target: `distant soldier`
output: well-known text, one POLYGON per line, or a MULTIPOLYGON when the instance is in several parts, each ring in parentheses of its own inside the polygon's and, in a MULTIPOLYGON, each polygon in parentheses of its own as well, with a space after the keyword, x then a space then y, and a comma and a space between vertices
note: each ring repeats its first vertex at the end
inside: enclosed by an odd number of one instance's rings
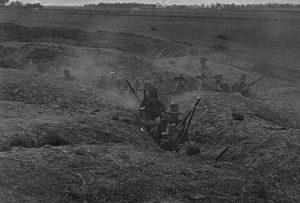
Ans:
POLYGON ((213 77, 216 79, 216 87, 215 91, 220 92, 229 92, 227 93, 231 92, 230 87, 229 85, 223 82, 223 74, 219 74, 221 75, 217 75, 213 77))
POLYGON ((69 70, 67 69, 65 70, 64 71, 64 76, 65 80, 71 81, 76 79, 75 78, 75 77, 71 75, 69 70))
POLYGON ((202 74, 206 76, 208 78, 212 78, 213 76, 213 75, 210 69, 207 65, 206 62, 207 62, 207 58, 206 57, 202 57, 200 58, 201 70, 202 74))
POLYGON ((174 79, 176 83, 175 87, 173 91, 173 92, 177 93, 175 92, 180 92, 180 91, 185 89, 185 84, 189 82, 184 78, 183 74, 180 74, 180 75, 174 78, 174 79))
POLYGON ((137 95, 142 96, 143 87, 142 83, 145 81, 142 81, 141 84, 137 78, 135 81, 135 83, 134 88, 137 94, 137 95))
POLYGON ((245 83, 246 79, 246 76, 243 74, 242 74, 239 82, 234 83, 232 89, 236 92, 240 92, 242 96, 249 97, 251 96, 250 91, 250 87, 254 85, 259 81, 263 79, 266 76, 264 75, 262 76, 253 81, 248 84, 245 83))
POLYGON ((125 82, 124 81, 121 85, 120 90, 122 90, 124 95, 128 96, 131 95, 130 88, 129 88, 127 83, 125 82))
POLYGON ((201 75, 198 75, 197 78, 198 78, 202 81, 201 88, 201 89, 205 91, 208 90, 214 91, 215 87, 215 83, 213 78, 213 74, 210 69, 207 65, 206 62, 207 62, 207 58, 203 57, 202 56, 200 60, 201 66, 201 75))
POLYGON ((144 98, 141 102, 139 108, 139 118, 143 126, 145 126, 148 131, 149 131, 156 125, 155 120, 162 117, 162 112, 166 111, 165 110, 165 106, 162 102, 158 100, 158 92, 157 88, 151 85, 146 89, 144 89, 144 98))
POLYGON ((246 85, 246 80, 247 78, 245 74, 241 74, 240 79, 240 80, 234 83, 233 83, 232 87, 232 91, 235 92, 242 92, 243 89, 246 88, 247 84, 246 85))

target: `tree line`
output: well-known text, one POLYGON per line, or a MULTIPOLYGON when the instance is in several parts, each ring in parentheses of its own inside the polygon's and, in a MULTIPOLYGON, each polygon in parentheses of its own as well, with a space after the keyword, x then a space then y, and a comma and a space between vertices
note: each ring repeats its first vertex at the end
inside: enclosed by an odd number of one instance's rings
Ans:
POLYGON ((23 4, 22 2, 18 1, 13 1, 9 2, 9 0, 0 0, 0 6, 18 7, 33 8, 43 8, 43 5, 39 3, 29 3, 23 4))
MULTIPOLYGON (((133 8, 146 9, 154 9, 158 8, 161 9, 170 9, 197 10, 201 9, 210 10, 249 10, 270 9, 300 9, 300 4, 290 4, 286 3, 284 4, 277 3, 257 4, 228 4, 214 3, 210 4, 192 5, 170 5, 154 4, 132 3, 99 3, 97 4, 85 4, 84 7, 87 8, 120 8, 129 9, 133 8)), ((0 6, 22 7, 37 8, 41 8, 44 6, 39 3, 30 3, 24 4, 20 1, 0 0, 0 6)))
POLYGON ((154 4, 132 3, 99 3, 97 4, 85 4, 84 7, 91 8, 128 8, 126 9, 133 8, 147 9, 151 8, 172 9, 180 9, 195 10, 200 9, 221 10, 226 10, 243 9, 247 10, 268 9, 298 9, 300 8, 300 4, 290 4, 286 3, 284 4, 277 3, 257 4, 228 4, 214 3, 210 4, 192 5, 168 5, 154 4))

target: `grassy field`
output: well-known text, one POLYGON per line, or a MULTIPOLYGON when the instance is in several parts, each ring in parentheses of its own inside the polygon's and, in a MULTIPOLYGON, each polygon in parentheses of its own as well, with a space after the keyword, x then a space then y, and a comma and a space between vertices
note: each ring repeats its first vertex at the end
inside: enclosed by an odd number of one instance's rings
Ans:
POLYGON ((32 12, 26 11, 24 12, 13 11, 0 13, 0 22, 11 22, 28 26, 59 26, 79 29, 86 31, 96 31, 101 30, 117 32, 137 33, 152 37, 179 41, 208 46, 212 43, 218 43, 220 40, 216 37, 219 35, 225 35, 228 40, 223 41, 231 48, 233 53, 245 60, 260 63, 265 63, 273 65, 278 65, 284 68, 288 68, 297 69, 299 62, 299 52, 300 43, 299 34, 300 26, 297 20, 271 20, 265 19, 255 20, 251 19, 193 18, 180 18, 141 16, 98 15, 77 15, 47 12, 32 12), (157 31, 151 31, 150 27, 155 27, 157 31))

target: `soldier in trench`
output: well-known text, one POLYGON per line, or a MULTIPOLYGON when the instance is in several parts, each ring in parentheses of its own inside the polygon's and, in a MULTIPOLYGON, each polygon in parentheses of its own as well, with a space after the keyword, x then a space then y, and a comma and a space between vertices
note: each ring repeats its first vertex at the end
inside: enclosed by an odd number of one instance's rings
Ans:
POLYGON ((218 75, 214 76, 214 77, 216 80, 216 87, 215 91, 218 92, 225 92, 230 93, 231 91, 230 86, 226 83, 222 82, 224 81, 223 79, 223 75, 222 74, 218 75))
POLYGON ((247 78, 245 74, 241 74, 240 76, 240 80, 234 83, 233 83, 232 87, 232 91, 235 92, 241 92, 245 87, 246 89, 247 84, 246 83, 247 78))
POLYGON ((162 117, 163 112, 165 112, 165 105, 158 98, 158 90, 155 86, 151 85, 145 89, 144 90, 144 97, 140 104, 139 109, 139 119, 142 125, 149 131, 158 124, 156 122, 156 118, 157 119, 162 117))
POLYGON ((180 119, 179 118, 179 105, 172 102, 169 106, 168 110, 166 111, 164 116, 158 121, 156 122, 158 123, 155 127, 151 129, 150 134, 154 139, 164 150, 171 151, 177 151, 178 149, 177 142, 178 144, 178 136, 182 133, 183 129, 183 126, 180 119))
POLYGON ((206 61, 207 63, 207 58, 205 57, 201 57, 200 61, 201 67, 201 74, 196 77, 201 80, 201 88, 198 88, 205 91, 209 90, 212 91, 216 90, 215 89, 215 82, 213 76, 213 74, 209 67, 207 66, 206 61))

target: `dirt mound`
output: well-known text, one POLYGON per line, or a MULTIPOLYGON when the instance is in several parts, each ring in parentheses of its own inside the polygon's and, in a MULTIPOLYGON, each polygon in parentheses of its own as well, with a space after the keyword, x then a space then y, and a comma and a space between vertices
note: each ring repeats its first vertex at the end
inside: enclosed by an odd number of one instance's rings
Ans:
MULTIPOLYGON (((163 152, 158 146, 135 126, 121 121, 117 121, 110 118, 111 112, 114 108, 103 107, 94 114, 63 110, 56 110, 44 104, 41 109, 34 105, 22 105, 18 103, 8 103, 8 113, 0 123, 0 133, 4 132, 10 138, 8 143, 12 146, 17 146, 8 151, 1 153, 0 178, 2 187, 16 185, 16 191, 23 197, 15 196, 21 201, 25 198, 43 202, 66 202, 71 201, 108 202, 129 201, 138 202, 143 201, 196 202, 200 201, 221 202, 225 200, 229 202, 258 202, 262 201, 297 202, 297 169, 299 169, 298 155, 299 149, 296 141, 298 130, 286 132, 275 125, 257 116, 256 108, 248 109, 247 98, 227 94, 207 92, 201 95, 203 99, 197 110, 191 127, 194 138, 200 145, 200 154, 191 157, 181 154, 163 152), (232 109, 245 115, 244 121, 238 121, 231 117, 232 109), (226 145, 233 145, 218 161, 213 160, 226 145), (279 134, 268 133, 268 128, 279 128, 271 131, 279 134), (12 131, 4 128, 9 123, 12 131), (17 125, 12 122, 15 116, 17 125), (13 108, 16 104, 20 107, 13 108)), ((187 94, 178 99, 184 108, 192 102, 195 94, 187 94)), ((66 90, 70 90, 66 84, 66 90)))
POLYGON ((8 55, 15 51, 15 49, 10 47, 5 47, 1 45, 0 46, 0 55, 1 57, 4 56, 8 55))
MULTIPOLYGON (((272 113, 267 107, 258 102, 234 95, 210 93, 202 93, 202 99, 194 117, 191 127, 194 131, 190 134, 190 138, 196 141, 205 152, 201 155, 209 160, 215 159, 223 149, 226 149, 225 153, 218 159, 246 167, 251 171, 259 176, 265 176, 266 180, 283 186, 284 189, 295 198, 300 198, 296 194, 299 176, 296 171, 299 171, 300 155, 299 157, 300 141, 299 136, 300 130, 291 128, 291 129, 284 127, 286 125, 285 120, 280 126, 280 116, 276 118, 276 113, 272 113), (231 115, 235 112, 244 116, 244 120, 237 120, 231 115)), ((185 99, 192 95, 186 95, 178 100, 184 103, 185 99)))
MULTIPOLYGON (((51 61, 54 61, 59 54, 61 53, 63 48, 61 47, 50 46, 48 47, 37 48, 31 51, 26 57, 27 59, 32 61, 34 63, 47 63, 51 61)), ((21 48, 25 49, 27 48, 23 47, 21 48)))
POLYGON ((60 60, 64 56, 68 55, 67 50, 61 46, 58 46, 42 44, 29 43, 16 48, 14 47, 5 47, 1 48, 3 54, 0 55, 0 66, 6 68, 10 68, 23 69, 27 67, 37 67, 39 72, 44 72, 49 71, 53 68, 58 66, 60 60))
POLYGON ((0 99, 8 101, 23 102, 27 104, 39 104, 54 105, 54 104, 68 108, 75 108, 79 106, 83 107, 86 106, 94 106, 101 105, 94 99, 98 97, 89 92, 88 92, 79 85, 75 83, 69 82, 69 83, 64 81, 62 77, 57 79, 62 81, 60 82, 55 82, 52 77, 45 76, 41 76, 37 75, 35 76, 23 74, 13 79, 10 78, 1 82, 0 85, 0 99), (19 80, 16 79, 19 78, 19 80))
POLYGON ((71 29, 60 27, 27 27, 10 23, 2 23, 0 26, 0 41, 37 42, 43 42, 63 44, 87 47, 108 48, 112 48, 133 54, 156 57, 159 56, 173 56, 184 55, 189 48, 189 46, 169 41, 165 41, 149 37, 127 33, 117 33, 101 31, 90 33, 85 32, 75 29, 71 29))
POLYGON ((154 68, 151 62, 152 61, 147 60, 142 57, 137 56, 133 55, 122 55, 118 57, 118 60, 116 65, 121 69, 139 74, 139 75, 136 76, 141 76, 145 72, 149 72, 149 68, 150 70, 154 68))
POLYGON ((137 35, 129 33, 106 33, 110 35, 111 41, 107 44, 109 48, 113 48, 129 53, 146 56, 157 57, 162 57, 181 56, 185 54, 189 50, 189 46, 169 41, 164 41, 160 39, 157 39, 141 35, 137 35))
POLYGON ((298 81, 300 78, 300 72, 297 70, 287 67, 276 66, 276 65, 264 63, 260 63, 260 64, 253 67, 252 70, 258 72, 262 73, 262 74, 285 80, 292 81, 298 81))
POLYGON ((10 59, 12 54, 16 51, 16 49, 11 47, 7 47, 0 45, 0 67, 9 68, 18 66, 17 65, 15 61, 10 59))
POLYGON ((40 202, 80 202, 84 200, 90 202, 118 202, 122 201, 131 202, 159 201, 176 202, 195 202, 200 201, 217 202, 228 201, 226 202, 257 201, 272 200, 293 202, 291 198, 279 192, 276 187, 262 181, 229 164, 220 168, 211 166, 199 159, 197 166, 192 164, 191 160, 161 153, 157 151, 149 151, 133 147, 129 145, 107 145, 97 146, 84 145, 71 147, 48 147, 37 149, 15 150, 0 156, 2 161, 0 165, 1 171, 1 186, 7 186, 13 184, 18 186, 16 190, 28 199, 34 198, 40 202), (3 176, 10 177, 9 181, 3 176))
MULTIPOLYGON (((38 123, 30 122, 28 126, 23 126, 24 129, 18 131, 12 135, 10 135, 5 139, 1 138, 0 145, 3 151, 9 150, 13 147, 38 148, 48 145, 53 146, 58 146, 80 144, 98 145, 111 143, 118 144, 126 144, 130 143, 139 146, 143 146, 142 140, 140 138, 144 136, 139 130, 125 122, 119 121, 115 121, 103 114, 104 110, 97 114, 97 116, 88 112, 82 112, 80 116, 67 116, 64 118, 59 117, 56 122, 40 122, 38 123), (112 125, 118 126, 112 129, 112 125), (101 122, 101 125, 97 124, 101 122)), ((114 110, 110 111, 112 115, 114 110)))
POLYGON ((15 24, 11 23, 1 23, 0 26, 0 30, 1 34, 0 37, 0 41, 17 41, 21 42, 34 41, 45 41, 53 39, 60 39, 69 40, 70 42, 75 41, 80 41, 85 35, 85 33, 80 31, 76 29, 69 29, 61 27, 54 28, 48 27, 28 27, 15 24))

